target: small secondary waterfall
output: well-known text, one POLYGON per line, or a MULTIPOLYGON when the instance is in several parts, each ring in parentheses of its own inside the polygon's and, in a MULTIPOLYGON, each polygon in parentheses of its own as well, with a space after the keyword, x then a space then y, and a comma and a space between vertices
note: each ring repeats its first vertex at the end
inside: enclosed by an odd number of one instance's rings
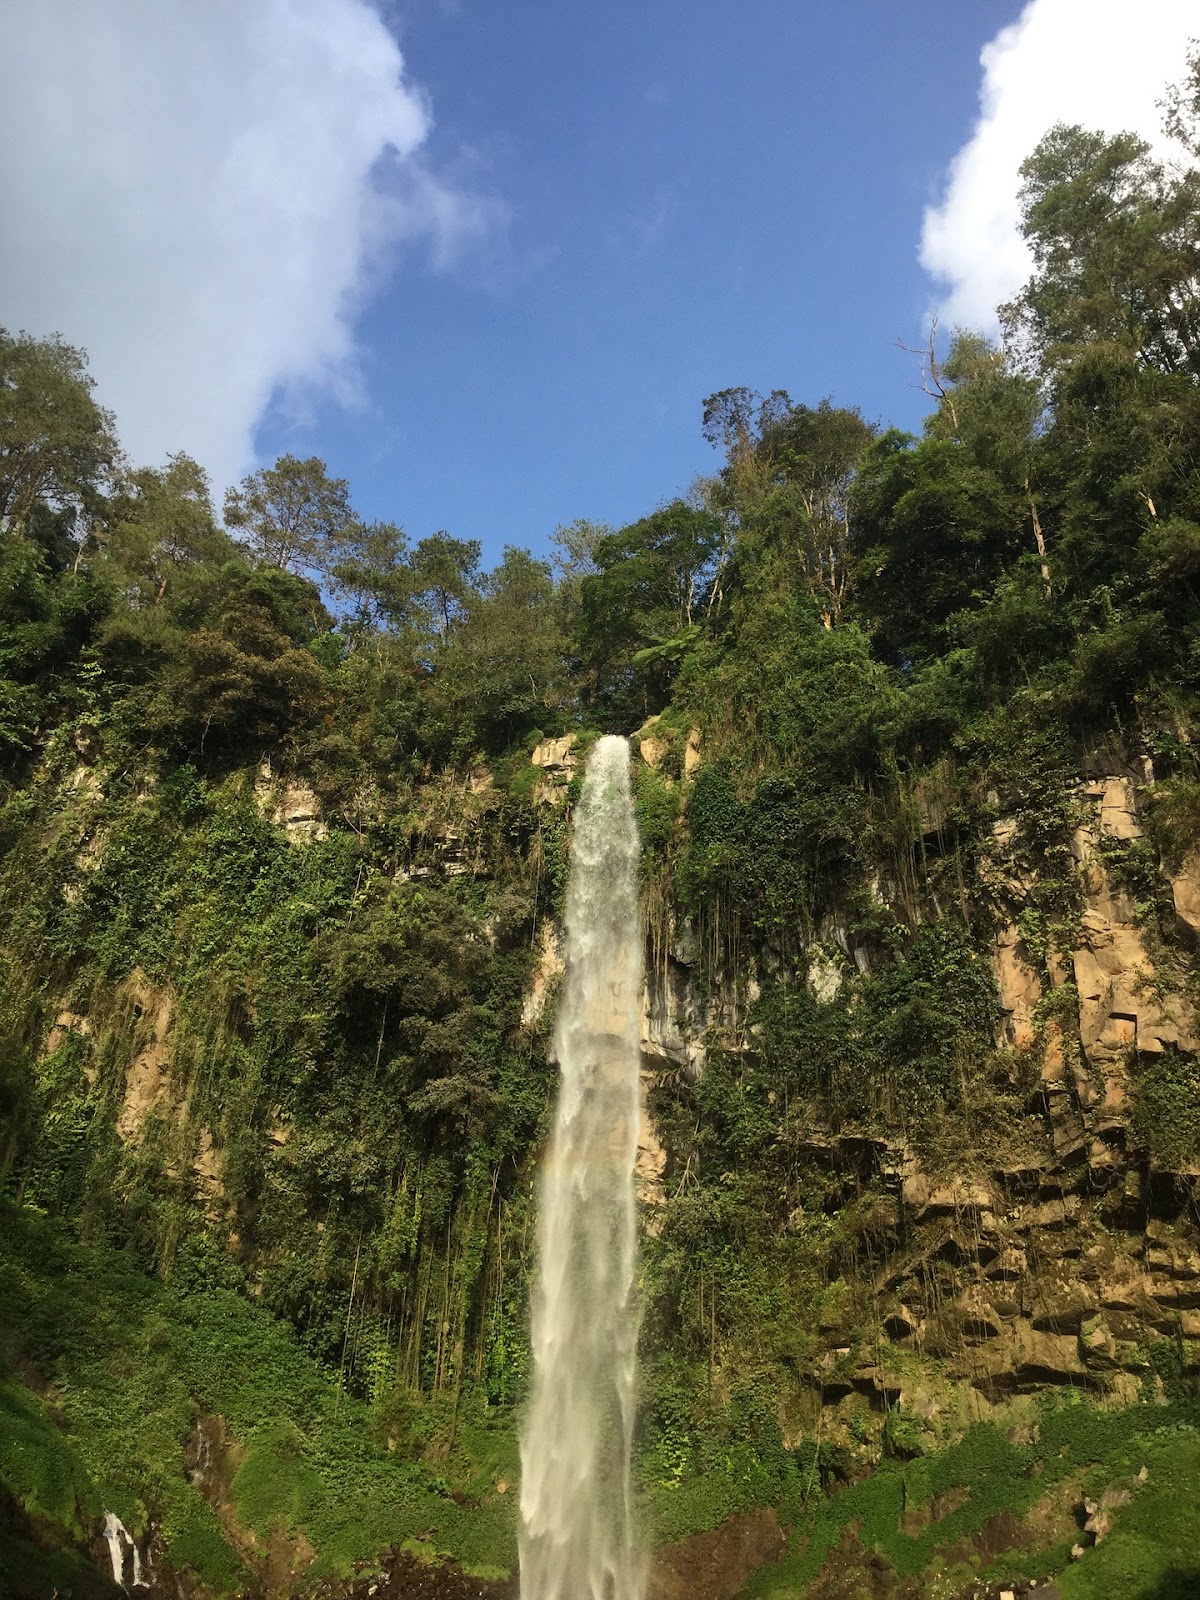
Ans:
POLYGON ((561 1079, 555 1124, 542 1177, 538 1232, 539 1264, 532 1309, 533 1393, 522 1445, 520 1560, 522 1600, 641 1600, 644 1574, 632 1530, 630 1466, 638 1316, 633 1295, 636 1249, 634 1174, 639 1124, 639 1022, 643 959, 637 888, 639 842, 633 813, 627 740, 609 735, 598 742, 590 758, 576 817, 566 908, 566 969, 555 1036, 561 1079))
POLYGON ((126 1588, 125 1575, 128 1558, 127 1551, 132 1554, 132 1584, 135 1589, 146 1587, 139 1549, 136 1542, 116 1514, 105 1510, 103 1536, 108 1546, 114 1581, 122 1588, 126 1588))

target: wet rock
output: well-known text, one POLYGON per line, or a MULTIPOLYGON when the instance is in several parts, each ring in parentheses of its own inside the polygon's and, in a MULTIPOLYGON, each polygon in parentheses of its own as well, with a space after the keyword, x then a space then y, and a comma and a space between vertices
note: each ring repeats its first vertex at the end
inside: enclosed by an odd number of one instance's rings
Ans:
POLYGON ((779 1559, 786 1549, 786 1537, 773 1510, 762 1510, 729 1518, 721 1527, 660 1547, 653 1559, 646 1592, 648 1600, 730 1600, 742 1593, 752 1573, 767 1562, 779 1559))
POLYGON ((535 1026, 541 1021, 548 998, 565 969, 565 960, 560 932, 556 923, 548 917, 542 924, 539 956, 530 985, 522 1002, 521 1023, 527 1027, 535 1026))

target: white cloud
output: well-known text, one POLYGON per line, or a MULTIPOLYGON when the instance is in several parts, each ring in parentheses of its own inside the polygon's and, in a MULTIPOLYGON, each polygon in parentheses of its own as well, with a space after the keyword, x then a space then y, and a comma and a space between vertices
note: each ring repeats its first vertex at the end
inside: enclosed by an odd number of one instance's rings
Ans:
POLYGON ((463 238, 483 227, 486 208, 432 171, 421 155, 432 121, 425 97, 404 76, 400 49, 368 0, 39 0, 0 7, 0 57, 6 64, 0 108, 0 324, 40 335, 55 331, 88 350, 100 400, 115 410, 123 442, 136 463, 159 463, 168 451, 186 450, 207 466, 219 487, 251 464, 254 425, 279 389, 314 385, 344 393, 352 384, 352 318, 369 276, 402 239, 424 238, 443 265, 463 238))
POLYGON ((1001 31, 982 51, 981 115, 972 136, 950 163, 942 202, 926 210, 920 250, 921 265, 943 286, 938 296, 943 324, 995 329, 995 306, 1012 295, 1028 277, 1031 258, 1018 230, 1018 168, 1050 126, 1061 121, 1111 133, 1132 129, 1154 145, 1162 145, 1161 112, 1156 104, 1168 83, 1183 78, 1188 40, 1200 30, 1193 0, 1072 0, 1031 0, 1015 23, 1001 31))

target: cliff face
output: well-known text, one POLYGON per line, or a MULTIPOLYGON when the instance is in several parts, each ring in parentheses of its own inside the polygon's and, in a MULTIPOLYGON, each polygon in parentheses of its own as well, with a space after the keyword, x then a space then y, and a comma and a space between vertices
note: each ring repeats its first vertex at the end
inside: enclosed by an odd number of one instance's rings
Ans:
MULTIPOLYGON (((711 1562, 714 1597, 776 1555, 812 1495, 898 1461, 952 1451, 980 1423, 1036 1438, 1038 1399, 1071 1394, 1106 1413, 1186 1396, 1200 1368, 1196 979, 1200 862, 1167 828, 1178 787, 1139 762, 1093 776, 1077 771, 1047 805, 932 780, 886 808, 902 844, 874 850, 858 879, 842 873, 812 915, 761 929, 720 919, 687 854, 710 760, 694 727, 653 725, 636 740, 638 806, 646 847, 647 980, 642 1019, 644 1117, 637 1169, 644 1230, 643 1416, 638 1467, 645 1521, 664 1550, 658 1581, 711 1562)), ((436 1525, 441 1481, 469 1507, 431 1549, 460 1555, 483 1528, 496 1572, 511 1561, 514 1404, 523 1392, 531 1184, 555 1067, 544 1055, 562 964, 556 917, 583 741, 570 735, 536 744, 527 763, 426 782, 337 812, 308 777, 264 765, 180 802, 147 779, 124 783, 94 758, 51 779, 12 856, 26 887, 7 915, 69 954, 14 989, 10 1012, 36 1057, 38 1139, 16 1171, 27 1195, 201 1294, 230 1292, 289 1321, 350 1396, 387 1472, 426 1474, 396 1486, 436 1525)), ((227 1471, 190 1481, 248 1575, 282 1594, 324 1559, 323 1484, 287 1545, 290 1576, 268 1577, 278 1507, 254 1490, 255 1474, 318 1458, 328 1418, 285 1447, 272 1370, 260 1379, 269 1416, 246 1408, 195 1364, 187 1450, 220 1433, 227 1471)), ((122 1512, 164 1574, 174 1571, 163 1490, 146 1481, 122 1512)), ((364 1555, 377 1524, 361 1511, 364 1555)))
MULTIPOLYGON (((974 861, 973 956, 989 965, 995 995, 993 1071, 1002 1092, 973 1130, 970 1117, 949 1140, 881 1116, 846 1121, 812 1098, 796 1117, 775 1116, 774 1147, 787 1143, 792 1186, 818 1195, 817 1268, 777 1287, 803 1330, 798 1348, 775 1365, 785 1434, 796 1440, 817 1430, 865 1467, 884 1450, 887 1420, 902 1414, 924 1449, 1025 1394, 1075 1389, 1116 1407, 1179 1388, 1200 1369, 1200 1233, 1196 1226, 1196 907, 1200 902, 1200 859, 1164 860, 1142 821, 1157 796, 1149 763, 1078 782, 1063 812, 1070 824, 1048 847, 989 797, 992 815, 974 861), (852 1221, 854 1238, 829 1242, 852 1221)), ((693 932, 680 921, 664 941, 650 970, 643 1045, 654 1113, 646 1148, 658 1151, 664 1123, 685 1136, 661 1161, 664 1180, 646 1192, 652 1233, 668 1235, 705 1158, 700 1130, 679 1127, 677 1086, 702 1076, 709 1056, 730 1060, 745 1092, 765 1070, 760 998, 779 962, 769 947, 748 951, 740 969, 703 973, 693 932)), ((853 935, 851 912, 834 907, 793 964, 818 1011, 855 1010, 853 979, 874 957, 853 935)), ((929 856, 946 844, 945 819, 925 808, 914 825, 929 856)), ((736 1328, 709 1328, 710 1355, 736 1363, 736 1328)), ((803 1207, 778 1219, 779 1232, 812 1237, 813 1216, 803 1207)), ((769 1115, 782 1105, 786 1088, 771 1091, 767 1067, 769 1115)), ((880 905, 899 912, 886 884, 876 884, 880 905)))

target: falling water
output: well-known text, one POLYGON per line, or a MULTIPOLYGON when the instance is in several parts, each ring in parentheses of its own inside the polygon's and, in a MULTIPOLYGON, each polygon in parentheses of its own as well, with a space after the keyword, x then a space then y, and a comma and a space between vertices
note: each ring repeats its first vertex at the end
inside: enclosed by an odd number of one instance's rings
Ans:
POLYGON ((566 971, 555 1037, 561 1076, 558 1108, 540 1189, 539 1268, 532 1309, 533 1394, 522 1446, 520 1561, 522 1600, 640 1600, 644 1578, 632 1531, 630 1462, 638 1317, 633 1295, 636 1243, 634 1176, 638 1131, 638 1035, 642 953, 636 882, 639 844, 632 808, 628 743, 612 735, 599 740, 589 761, 576 819, 566 910, 566 971))

